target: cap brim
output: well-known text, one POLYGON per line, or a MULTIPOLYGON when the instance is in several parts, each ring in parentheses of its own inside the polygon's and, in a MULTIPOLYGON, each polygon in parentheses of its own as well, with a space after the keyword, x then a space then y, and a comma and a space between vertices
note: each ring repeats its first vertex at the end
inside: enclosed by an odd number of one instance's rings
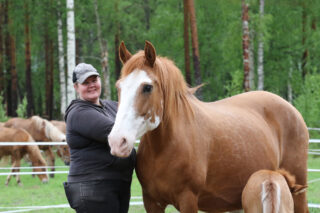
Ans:
POLYGON ((100 76, 99 73, 95 72, 88 72, 86 73, 80 77, 77 81, 78 82, 81 84, 89 77, 92 76, 100 76))

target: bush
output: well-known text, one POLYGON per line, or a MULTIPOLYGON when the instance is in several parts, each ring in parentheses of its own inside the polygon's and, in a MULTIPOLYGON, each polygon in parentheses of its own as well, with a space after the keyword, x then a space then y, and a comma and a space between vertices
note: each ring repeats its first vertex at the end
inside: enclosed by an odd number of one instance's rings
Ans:
POLYGON ((25 118, 27 117, 27 100, 25 95, 22 102, 22 103, 19 104, 17 108, 16 112, 18 116, 18 117, 25 118))
POLYGON ((0 93, 0 122, 4 122, 8 120, 8 117, 6 115, 6 111, 4 105, 2 104, 3 102, 3 97, 0 93))

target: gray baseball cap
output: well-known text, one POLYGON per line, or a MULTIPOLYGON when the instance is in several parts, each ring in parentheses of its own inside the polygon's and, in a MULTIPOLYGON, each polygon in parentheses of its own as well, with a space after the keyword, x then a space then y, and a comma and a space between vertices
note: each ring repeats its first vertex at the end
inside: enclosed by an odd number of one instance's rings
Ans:
POLYGON ((81 84, 89 77, 94 75, 96 76, 100 76, 96 69, 90 64, 83 63, 79 63, 75 68, 73 72, 73 83, 77 82, 81 84))

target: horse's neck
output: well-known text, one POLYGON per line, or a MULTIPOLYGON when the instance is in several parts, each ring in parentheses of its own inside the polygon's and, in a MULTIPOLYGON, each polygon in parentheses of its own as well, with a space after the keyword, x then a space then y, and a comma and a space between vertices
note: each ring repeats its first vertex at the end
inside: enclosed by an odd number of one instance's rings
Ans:
MULTIPOLYGON (((182 126, 186 123, 184 123, 184 119, 176 119, 174 120, 170 119, 165 121, 167 123, 161 122, 160 125, 154 130, 146 133, 143 137, 141 141, 143 144, 145 142, 144 147, 151 151, 153 150, 154 152, 159 153, 168 149, 169 146, 176 146, 177 141, 181 142, 177 140, 177 136, 181 133, 182 126)), ((182 144, 186 141, 181 141, 182 144)))
POLYGON ((34 146, 27 146, 27 152, 29 156, 31 161, 33 162, 31 163, 35 163, 38 164, 38 161, 41 156, 41 154, 39 150, 36 150, 38 149, 34 146))

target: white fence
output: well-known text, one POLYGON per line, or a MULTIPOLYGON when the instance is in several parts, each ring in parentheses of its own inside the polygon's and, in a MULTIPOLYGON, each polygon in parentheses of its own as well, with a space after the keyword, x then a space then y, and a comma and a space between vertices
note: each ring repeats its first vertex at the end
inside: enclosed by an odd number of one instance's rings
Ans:
MULTIPOLYGON (((31 206, 9 207, 0 207, 0 213, 7 213, 26 212, 38 210, 50 209, 57 208, 70 208, 69 204, 59 204, 61 205, 38 206, 31 206)), ((67 145, 67 142, 0 142, 0 146, 12 146, 33 145, 67 145)), ((17 174, 21 175, 40 174, 66 174, 70 171, 57 171, 51 172, 53 171, 39 172, 6 172, 0 173, 0 176, 9 175, 9 174, 13 175, 17 175, 17 174)), ((0 167, 0 170, 18 169, 22 169, 45 168, 63 168, 68 169, 68 166, 47 166, 43 167, 13 167, 15 168, 9 167, 0 167)), ((139 197, 132 197, 130 202, 130 206, 143 205, 142 197, 138 196, 139 197)), ((310 149, 307 153, 314 155, 320 155, 320 149, 310 149)), ((309 208, 320 208, 320 204, 308 203, 309 208)), ((320 143, 320 139, 310 139, 308 143, 320 143)), ((308 172, 320 172, 320 169, 316 169, 312 168, 313 169, 308 169, 308 172)), ((319 179, 309 180, 308 184, 320 181, 320 177, 319 179)), ((320 128, 308 128, 309 130, 313 130, 320 131, 320 128)), ((140 143, 137 140, 136 143, 140 143)))

